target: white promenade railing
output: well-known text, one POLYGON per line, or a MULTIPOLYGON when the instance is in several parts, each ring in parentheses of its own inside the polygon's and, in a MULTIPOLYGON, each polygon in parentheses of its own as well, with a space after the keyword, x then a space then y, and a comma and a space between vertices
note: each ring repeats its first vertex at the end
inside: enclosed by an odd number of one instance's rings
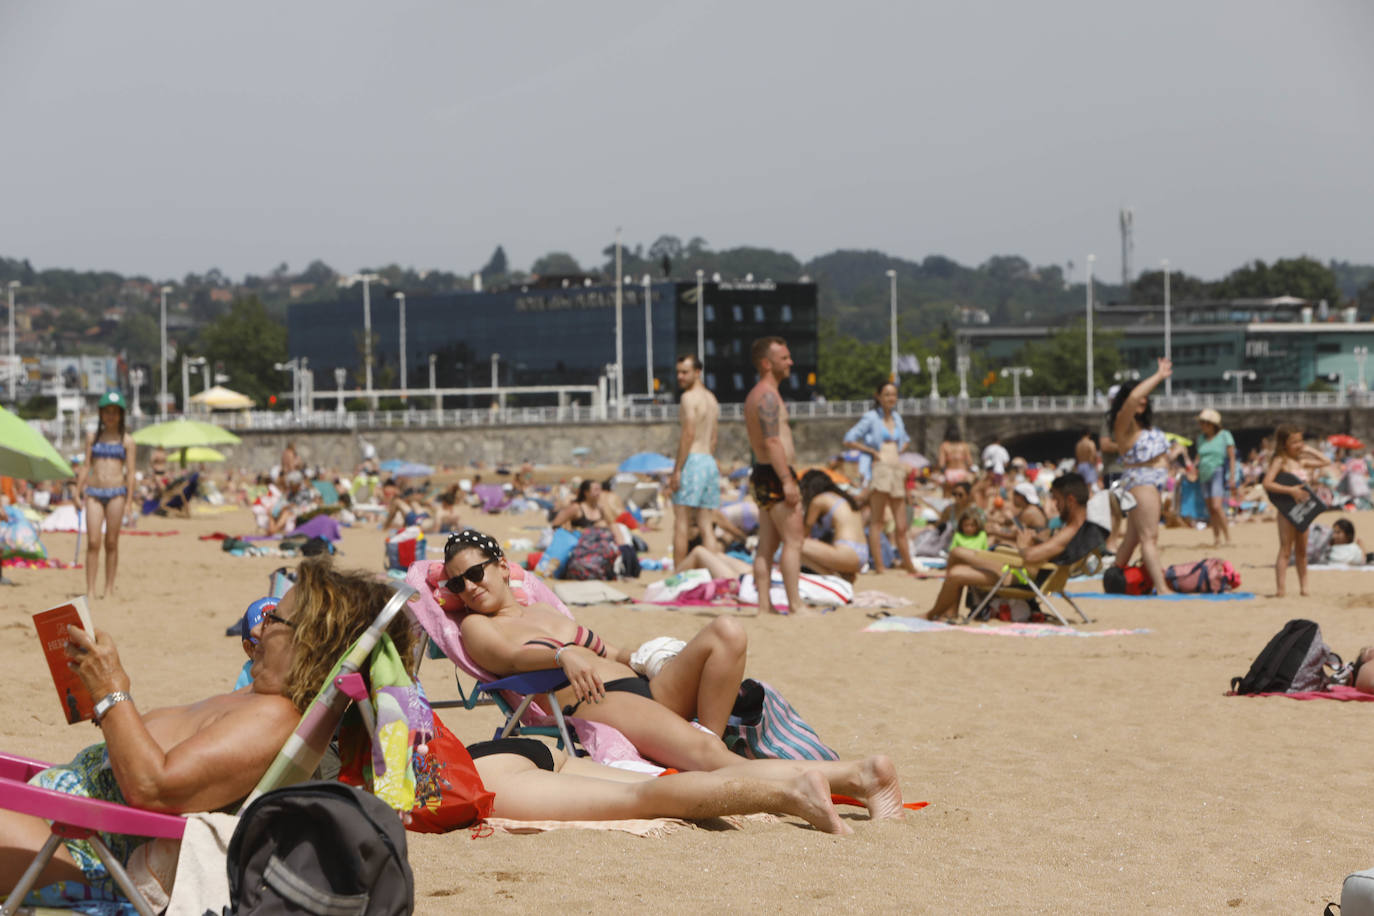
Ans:
MULTIPOLYGON (((461 428, 500 426, 678 422, 677 404, 626 404, 622 410, 581 405, 441 410, 418 407, 406 410, 338 412, 334 410, 221 412, 212 415, 215 424, 238 431, 309 430, 372 430, 396 428, 461 428)), ((1374 405, 1374 394, 1367 392, 1260 392, 1239 394, 1151 396, 1155 412, 1196 412, 1207 406, 1223 411, 1246 409, 1298 411, 1309 410, 1338 410, 1374 405)), ((1084 396, 1042 396, 967 398, 949 397, 901 400, 897 408, 903 416, 1007 415, 1104 414, 1109 405, 1104 396, 1089 402, 1084 396)), ((873 406, 872 400, 855 401, 803 401, 788 403, 789 416, 794 419, 857 418, 873 406)), ((743 404, 721 404, 721 419, 729 421, 743 420, 743 404)), ((135 428, 156 421, 146 416, 134 421, 135 428)))

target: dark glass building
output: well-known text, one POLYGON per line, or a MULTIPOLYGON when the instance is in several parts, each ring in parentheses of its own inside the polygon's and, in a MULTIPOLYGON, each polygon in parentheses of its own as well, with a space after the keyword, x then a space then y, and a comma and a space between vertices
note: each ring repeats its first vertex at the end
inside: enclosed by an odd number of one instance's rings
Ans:
MULTIPOLYGON (((437 387, 485 387, 490 385, 494 353, 500 385, 593 385, 615 359, 615 290, 613 286, 576 286, 549 288, 526 286, 490 292, 406 296, 406 357, 409 388, 428 388, 430 354, 434 354, 437 387)), ((784 384, 784 395, 793 401, 811 398, 818 361, 817 289, 813 283, 721 282, 703 284, 702 320, 706 382, 722 402, 741 402, 757 378, 749 360, 752 341, 760 336, 777 335, 787 338, 794 362, 792 378, 784 384)), ((349 371, 348 387, 363 387, 363 311, 361 286, 354 286, 340 301, 292 304, 287 313, 290 357, 307 357, 321 392, 333 386, 331 371, 339 366, 349 371)), ((697 351, 698 310, 696 282, 667 281, 650 284, 653 374, 659 396, 674 395, 676 358, 697 351)), ((371 294, 375 389, 399 388, 399 303, 389 291, 374 283, 371 294)), ((648 395, 645 298, 643 285, 623 286, 622 328, 626 395, 648 395)), ((519 403, 553 403, 553 394, 519 403)))

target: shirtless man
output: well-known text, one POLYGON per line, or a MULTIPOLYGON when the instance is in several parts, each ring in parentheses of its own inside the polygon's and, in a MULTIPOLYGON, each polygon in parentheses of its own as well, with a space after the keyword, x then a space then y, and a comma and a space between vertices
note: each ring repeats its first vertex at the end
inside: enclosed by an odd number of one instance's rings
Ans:
MULTIPOLYGON (((218 810, 249 795, 295 728, 303 711, 327 676, 330 664, 366 629, 370 619, 343 619, 337 610, 338 596, 363 597, 374 611, 391 595, 388 587, 361 573, 340 573, 318 560, 300 564, 300 581, 264 619, 257 645, 253 647, 252 683, 244 688, 187 705, 144 710, 130 697, 131 679, 123 668, 113 640, 104 630, 91 635, 76 627, 68 628, 68 662, 96 700, 102 743, 83 749, 71 763, 52 767, 29 780, 43 787, 162 812, 184 813, 218 810)), ((40 818, 0 809, 0 888, 14 888, 28 862, 51 835, 48 823, 40 818)), ((114 881, 86 841, 67 840, 39 876, 37 888, 61 881, 74 881, 113 890, 114 881)), ((122 861, 143 840, 121 835, 104 835, 122 861)), ((409 625, 400 614, 390 633, 409 644, 409 625)))
POLYGON ((1055 478, 1051 488, 1051 496, 1063 524, 1048 540, 1037 544, 1030 529, 1019 532, 1016 552, 974 550, 962 547, 953 548, 949 554, 945 578, 933 607, 925 616, 932 620, 957 618, 960 599, 965 587, 989 589, 995 586, 1009 561, 1023 566, 1047 563, 1057 564, 1076 561, 1101 542, 1102 532, 1091 530, 1078 537, 1086 522, 1087 485, 1077 473, 1070 472, 1055 478))
POLYGON ((679 358, 676 365, 677 380, 682 393, 680 400, 681 435, 675 466, 667 484, 675 507, 673 544, 675 568, 680 567, 687 556, 690 524, 694 516, 705 548, 713 553, 721 552, 714 533, 713 516, 720 503, 720 474, 714 455, 717 444, 719 406, 716 398, 702 383, 702 367, 694 353, 679 358))
POLYGON ((792 467, 795 451, 785 406, 779 392, 779 383, 790 375, 792 360, 786 343, 781 337, 771 336, 755 340, 751 350, 752 361, 759 373, 759 380, 745 401, 746 428, 755 462, 752 469, 752 482, 755 500, 759 507, 759 537, 754 560, 754 571, 761 613, 774 612, 769 594, 774 551, 782 544, 780 566, 789 608, 794 612, 802 609, 799 588, 802 543, 804 538, 801 499, 798 477, 792 467))

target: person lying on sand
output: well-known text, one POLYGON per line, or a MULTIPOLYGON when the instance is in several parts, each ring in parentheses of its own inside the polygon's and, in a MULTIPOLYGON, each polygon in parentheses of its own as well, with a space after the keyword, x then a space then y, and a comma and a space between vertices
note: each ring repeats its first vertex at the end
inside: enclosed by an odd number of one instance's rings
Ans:
POLYGON ((467 746, 485 788, 495 794, 492 816, 522 820, 605 820, 664 817, 694 819, 765 812, 799 816, 823 833, 848 834, 853 832, 834 808, 831 792, 852 796, 866 805, 871 819, 901 818, 904 812, 897 776, 889 758, 878 756, 850 762, 733 759, 733 763, 709 772, 672 773, 656 776, 606 766, 584 758, 574 758, 531 738, 505 738, 467 746))
MULTIPOLYGON (((561 666, 571 683, 555 695, 567 714, 616 727, 643 755, 659 764, 681 770, 714 770, 741 765, 741 759, 728 749, 721 738, 739 691, 745 664, 746 637, 737 620, 715 618, 648 681, 629 667, 630 652, 607 644, 597 635, 545 604, 521 605, 511 591, 509 565, 495 539, 471 529, 452 535, 444 550, 448 590, 461 596, 468 611, 459 624, 466 650, 474 662, 500 677, 561 666), (690 719, 696 718, 702 727, 692 726, 690 719)), ((805 764, 832 780, 841 778, 847 764, 805 764)), ((754 766, 760 761, 744 761, 751 773, 768 774, 777 770, 754 766)))
MULTIPOLYGON (((69 628, 68 662, 96 700, 103 742, 84 749, 70 764, 48 768, 29 781, 42 787, 161 812, 205 812, 233 806, 249 794, 277 755, 334 665, 392 595, 392 588, 368 573, 335 571, 327 558, 300 563, 298 582, 272 611, 267 611, 253 651, 252 683, 245 688, 182 706, 140 710, 131 696, 131 680, 122 665, 112 636, 98 629, 93 637, 79 628, 69 628)), ((39 878, 39 888, 29 899, 62 893, 42 886, 74 881, 105 897, 116 893, 116 884, 87 841, 66 839, 39 878)), ((14 887, 27 863, 51 835, 48 821, 0 809, 0 847, 10 854, 0 857, 0 887, 14 887)), ((389 630, 403 659, 413 659, 410 621, 399 615, 389 630)), ((102 836, 123 861, 146 839, 121 835, 102 836)))

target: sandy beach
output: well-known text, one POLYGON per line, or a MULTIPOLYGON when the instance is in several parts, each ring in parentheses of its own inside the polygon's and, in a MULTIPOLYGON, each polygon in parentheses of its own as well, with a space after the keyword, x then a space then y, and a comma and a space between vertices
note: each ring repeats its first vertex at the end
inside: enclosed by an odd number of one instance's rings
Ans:
MULTIPOLYGON (((1148 633, 1096 638, 1015 638, 966 632, 866 633, 867 612, 851 608, 809 617, 742 618, 751 640, 748 673, 777 686, 844 757, 886 751, 897 763, 906 799, 931 803, 900 822, 867 823, 862 809, 847 809, 854 836, 821 835, 795 819, 747 823, 740 829, 685 829, 655 840, 606 831, 566 830, 537 835, 409 835, 418 913, 659 912, 677 905, 772 912, 1192 912, 1315 913, 1338 896, 1345 874, 1374 864, 1365 741, 1374 707, 1358 703, 1225 697, 1228 684, 1290 617, 1315 618, 1335 651, 1347 656, 1374 640, 1374 572, 1312 572, 1310 598, 1297 597, 1296 572, 1290 572, 1288 599, 1273 598, 1274 524, 1236 524, 1234 547, 1213 551, 1208 532, 1172 528, 1161 535, 1166 564, 1217 554, 1234 562, 1253 601, 1083 600, 1093 630, 1147 628, 1148 633)), ((91 602, 95 623, 116 637, 140 707, 180 703, 230 689, 243 659, 238 641, 222 635, 284 560, 233 557, 199 535, 252 531, 251 514, 234 510, 182 520, 150 518, 122 540, 118 597, 91 602)), ((85 588, 82 570, 6 570, 17 587, 0 588, 7 701, 0 711, 0 734, 8 751, 63 761, 98 737, 89 725, 65 725, 29 616, 85 588)), ((667 634, 687 638, 705 622, 700 614, 607 606, 578 610, 579 618, 620 645, 667 634)), ((859 587, 911 598, 910 616, 928 607, 940 583, 893 572, 861 577, 859 587)), ((380 571, 383 533, 369 526, 345 531, 339 563, 380 571)), ((442 719, 464 740, 487 739, 498 722, 494 709, 443 710, 442 719)), ((502 538, 533 535, 543 518, 469 515, 464 520, 502 538)), ((420 674, 431 697, 455 697, 452 665, 429 660, 420 674)), ((75 535, 48 534, 49 554, 71 560, 75 535)), ((647 535, 656 556, 670 553, 667 532, 647 535)), ((1374 512, 1353 515, 1358 530, 1374 533, 1374 512)), ((637 597, 655 572, 618 587, 637 597)))

